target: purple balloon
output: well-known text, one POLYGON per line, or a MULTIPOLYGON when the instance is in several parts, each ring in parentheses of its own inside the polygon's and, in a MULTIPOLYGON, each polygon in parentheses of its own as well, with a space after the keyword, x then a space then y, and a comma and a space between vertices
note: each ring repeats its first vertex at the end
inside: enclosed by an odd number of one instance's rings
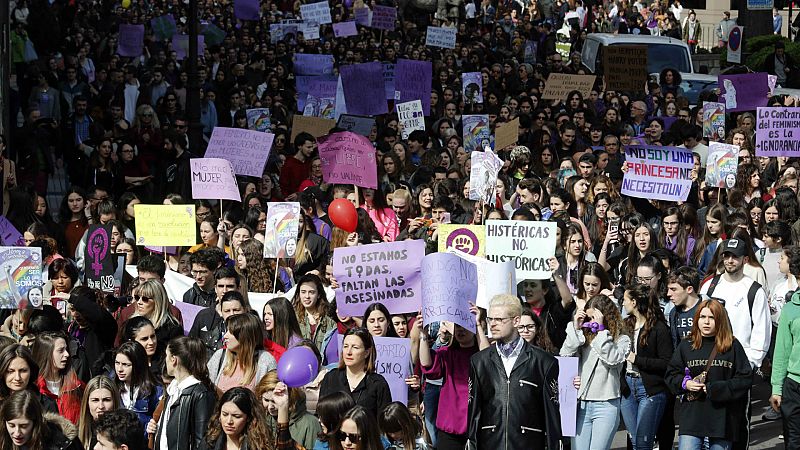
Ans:
POLYGON ((293 388, 301 387, 309 383, 315 379, 318 373, 319 363, 313 351, 306 347, 301 346, 291 348, 281 355, 280 359, 277 366, 277 372, 279 380, 285 383, 288 387, 293 388))
POLYGON ((346 8, 351 8, 353 4, 353 0, 344 0, 344 5, 345 3, 346 8))

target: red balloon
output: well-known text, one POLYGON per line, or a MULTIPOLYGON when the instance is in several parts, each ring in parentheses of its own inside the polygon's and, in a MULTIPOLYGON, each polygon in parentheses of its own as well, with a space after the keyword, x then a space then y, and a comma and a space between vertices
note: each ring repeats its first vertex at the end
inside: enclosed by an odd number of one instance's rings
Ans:
POLYGON ((358 218, 356 210, 353 204, 349 200, 342 198, 333 201, 329 206, 328 213, 334 225, 349 233, 355 232, 357 228, 358 218))

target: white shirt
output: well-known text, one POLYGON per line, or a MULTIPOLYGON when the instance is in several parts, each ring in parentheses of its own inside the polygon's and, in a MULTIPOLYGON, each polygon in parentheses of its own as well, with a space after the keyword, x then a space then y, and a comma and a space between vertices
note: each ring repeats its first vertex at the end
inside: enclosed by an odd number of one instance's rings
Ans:
POLYGON ((680 22, 681 18, 681 15, 684 9, 682 5, 678 5, 674 3, 673 4, 670 8, 670 10, 674 15, 676 19, 680 22))
MULTIPOLYGON (((764 289, 759 289, 756 295, 752 309, 752 318, 748 300, 749 289, 754 280, 746 276, 734 284, 727 281, 724 274, 720 279, 718 284, 713 292, 713 297, 725 300, 725 308, 728 314, 734 336, 738 339, 744 348, 752 367, 760 367, 770 345, 771 323, 767 299, 764 289)), ((707 295, 711 279, 702 286, 700 295, 707 295)))
POLYGON ((168 448, 167 435, 168 423, 170 416, 171 408, 175 402, 177 402, 183 390, 200 383, 200 381, 191 375, 179 383, 177 383, 174 379, 167 388, 167 394, 169 397, 169 401, 165 407, 161 419, 161 429, 159 450, 171 450, 168 448))
POLYGON ((476 8, 474 3, 472 2, 468 2, 465 6, 465 17, 468 19, 474 19, 476 14, 476 8))
POLYGON ((522 346, 527 344, 523 338, 519 337, 519 339, 515 348, 511 353, 509 357, 505 357, 501 351, 500 351, 499 347, 495 346, 498 353, 505 369, 508 378, 510 378, 513 368, 517 359, 521 352, 522 346))

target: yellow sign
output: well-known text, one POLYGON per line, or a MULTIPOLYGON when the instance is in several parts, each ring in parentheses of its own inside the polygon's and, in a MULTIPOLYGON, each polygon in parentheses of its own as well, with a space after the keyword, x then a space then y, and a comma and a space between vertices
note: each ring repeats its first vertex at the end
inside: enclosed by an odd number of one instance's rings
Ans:
POLYGON ((135 215, 136 241, 137 245, 162 246, 192 246, 196 244, 196 230, 195 205, 154 205, 138 204, 134 206, 135 215))
POLYGON ((439 233, 438 244, 438 252, 444 252, 451 248, 473 256, 485 258, 485 227, 480 225, 441 224, 438 228, 439 233))

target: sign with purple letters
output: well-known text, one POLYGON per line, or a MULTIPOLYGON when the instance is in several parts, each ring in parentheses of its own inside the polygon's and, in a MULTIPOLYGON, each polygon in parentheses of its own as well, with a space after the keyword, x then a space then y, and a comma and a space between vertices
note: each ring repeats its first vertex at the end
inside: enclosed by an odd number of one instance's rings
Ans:
POLYGON ((422 288, 422 309, 425 324, 442 321, 451 321, 474 333, 476 332, 476 319, 470 311, 470 302, 475 303, 477 298, 478 284, 477 269, 475 265, 451 253, 437 253, 425 256, 422 260, 421 272, 423 281, 422 288))
POLYGON ((375 5, 372 13, 371 24, 372 28, 390 31, 396 30, 395 28, 397 17, 397 11, 396 7, 390 6, 375 5))
POLYGON ((395 63, 383 63, 384 71, 384 82, 386 97, 387 100, 395 100, 395 63))
POLYGON ((409 240, 348 247, 342 247, 334 249, 333 266, 334 276, 340 284, 336 292, 338 311, 340 315, 360 317, 371 303, 382 303, 393 314, 416 312, 421 309, 421 265, 425 252, 425 243, 421 240, 409 240))
POLYGON ((416 100, 422 100, 423 111, 426 115, 430 115, 430 95, 432 84, 432 66, 430 61, 419 61, 403 59, 398 59, 395 68, 395 100, 401 103, 416 100))
POLYGON ((768 73, 754 73, 731 75, 720 75, 718 79, 718 83, 720 91, 719 98, 719 102, 725 104, 726 113, 741 111, 752 111, 758 108, 767 106, 770 93, 768 73))
POLYGON ((144 33, 144 25, 119 24, 119 28, 118 47, 117 52, 120 56, 127 57, 137 57, 141 55, 143 51, 144 33))
MULTIPOLYGON (((359 115, 380 115, 388 112, 383 75, 384 70, 382 62, 365 63, 341 66, 340 70, 344 94, 346 101, 347 113, 359 115)), ((430 97, 430 91, 427 96, 430 97)))
POLYGON ((315 22, 320 25, 332 23, 331 12, 328 0, 309 4, 301 4, 300 7, 302 18, 305 21, 315 22))
POLYGON ((756 123, 756 156, 784 156, 795 157, 800 156, 800 113, 800 108, 784 107, 776 107, 772 108, 758 108, 756 123))
POLYGON ((377 171, 375 149, 367 137, 351 132, 338 132, 317 139, 322 167, 324 181, 331 184, 353 184, 361 187, 373 189, 377 189, 377 171))
POLYGON ((294 73, 297 75, 333 75, 334 59, 333 55, 323 54, 314 54, 294 53, 294 73))
POLYGON ((234 14, 237 19, 248 21, 258 21, 260 18, 259 9, 260 11, 259 0, 234 0, 234 14))
POLYGON ((360 25, 369 27, 371 24, 371 17, 372 13, 370 9, 366 7, 361 7, 363 8, 358 8, 354 10, 355 22, 360 25))
POLYGON ((228 159, 232 164, 236 175, 252 176, 260 178, 269 155, 274 138, 273 134, 258 131, 220 127, 215 127, 208 145, 205 156, 209 158, 215 158, 228 159))
POLYGON ((642 145, 630 145, 625 148, 625 154, 629 170, 624 175, 621 191, 622 194, 640 198, 670 201, 686 201, 692 184, 691 175, 693 168, 693 156, 691 150, 683 148, 642 145))
POLYGON ((356 22, 352 21, 345 22, 333 23, 333 29, 335 37, 345 37, 356 36, 358 33, 356 26, 356 22))
POLYGON ((579 375, 577 357, 555 357, 558 359, 559 369, 558 385, 561 426, 563 436, 575 436, 577 423, 577 396, 578 390, 574 388, 573 379, 579 375))
POLYGON ((212 158, 194 158, 190 160, 191 170, 192 195, 194 199, 213 199, 230 200, 241 202, 241 196, 232 164, 228 159, 212 158))

